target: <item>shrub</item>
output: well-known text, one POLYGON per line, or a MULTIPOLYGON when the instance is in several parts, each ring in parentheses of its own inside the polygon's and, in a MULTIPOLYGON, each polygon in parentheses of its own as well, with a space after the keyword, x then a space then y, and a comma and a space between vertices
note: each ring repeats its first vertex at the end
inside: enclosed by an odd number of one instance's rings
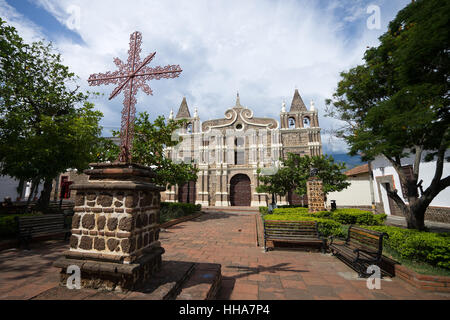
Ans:
POLYGON ((268 207, 262 206, 259 207, 259 212, 264 215, 267 214, 268 214, 268 207))
POLYGON ((383 243, 388 249, 397 253, 403 258, 415 261, 425 262, 431 265, 446 269, 450 269, 450 233, 436 233, 407 229, 391 226, 364 226, 365 228, 387 233, 390 237, 383 243))
POLYGON ((303 206, 300 205, 282 205, 278 206, 278 208, 298 208, 303 206))
POLYGON ((304 213, 308 214, 308 208, 301 207, 297 207, 295 208, 277 208, 273 210, 273 214, 304 214, 304 213))
POLYGON ((201 205, 199 204, 197 205, 189 203, 167 202, 161 202, 160 217, 160 223, 162 223, 177 218, 194 214, 197 211, 201 211, 201 205))
POLYGON ((299 216, 295 214, 277 214, 273 214, 264 216, 264 220, 275 220, 298 221, 316 221, 318 224, 318 229, 321 234, 326 237, 333 235, 342 237, 346 235, 345 230, 340 223, 333 220, 321 218, 303 216, 299 216))
POLYGON ((332 212, 328 211, 323 211, 315 213, 309 213, 307 208, 298 207, 300 208, 278 208, 274 210, 274 214, 281 214, 296 215, 300 217, 312 217, 330 219, 346 225, 352 224, 365 225, 383 225, 385 220, 387 216, 385 214, 381 214, 375 215, 368 211, 364 211, 357 209, 338 209, 332 212))

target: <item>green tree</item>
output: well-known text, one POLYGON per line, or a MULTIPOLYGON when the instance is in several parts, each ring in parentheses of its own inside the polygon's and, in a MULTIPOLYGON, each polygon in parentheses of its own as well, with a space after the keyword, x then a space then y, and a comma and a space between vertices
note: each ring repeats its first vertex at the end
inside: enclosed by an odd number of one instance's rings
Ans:
POLYGON ((343 120, 346 124, 336 133, 349 143, 351 155, 362 154, 364 160, 370 160, 379 155, 383 155, 390 162, 397 172, 401 182, 407 189, 407 203, 399 196, 397 190, 388 190, 387 194, 398 206, 406 217, 408 228, 424 230, 424 216, 427 208, 431 202, 439 193, 450 185, 450 176, 443 177, 443 168, 446 150, 450 147, 449 81, 449 36, 450 2, 437 0, 420 0, 410 4, 398 13, 396 17, 389 25, 389 30, 379 38, 380 46, 368 49, 364 56, 365 63, 340 74, 342 78, 332 99, 327 100, 328 116, 343 120), (431 184, 420 196, 418 191, 420 166, 422 159, 426 161, 436 159, 436 168, 431 184), (401 159, 410 156, 414 158, 413 172, 412 176, 406 175, 402 169, 401 159))
POLYGON ((281 160, 282 164, 281 168, 273 175, 259 175, 258 179, 262 184, 256 188, 258 192, 274 193, 284 197, 288 192, 292 190, 300 196, 305 195, 307 190, 306 185, 307 181, 310 176, 310 172, 311 168, 317 168, 317 177, 323 181, 323 189, 325 194, 335 191, 340 191, 346 188, 350 185, 347 181, 347 176, 341 172, 345 169, 345 164, 341 163, 334 163, 333 157, 328 155, 320 156, 302 156, 292 153, 288 153, 287 159, 281 160))
POLYGON ((98 123, 102 115, 99 111, 95 111, 92 104, 87 102, 88 94, 81 93, 75 85, 77 78, 68 68, 61 63, 61 56, 53 51, 51 44, 36 42, 29 45, 24 42, 13 27, 6 25, 5 21, 0 19, 0 165, 0 174, 14 177, 21 180, 43 181, 43 190, 39 199, 39 205, 44 208, 48 206, 53 180, 59 173, 71 168, 82 170, 88 167, 88 163, 95 159, 95 151, 101 131, 98 123))
MULTIPOLYGON (((180 128, 185 124, 185 120, 170 120, 166 123, 164 116, 159 116, 151 123, 148 112, 139 113, 135 121, 134 128, 134 135, 132 153, 132 162, 145 165, 154 169, 157 174, 155 181, 158 184, 163 186, 182 185, 187 182, 197 180, 197 170, 191 163, 176 163, 167 156, 165 149, 167 147, 174 147, 180 142, 174 138, 173 132, 180 128)), ((116 148, 110 156, 117 160, 119 152, 119 148, 116 148)), ((121 132, 113 131, 114 136, 119 137, 121 132)), ((106 148, 106 150, 113 150, 106 148)))
POLYGON ((292 177, 290 168, 282 167, 277 170, 275 174, 265 174, 261 168, 257 169, 258 179, 261 184, 256 188, 257 193, 267 193, 271 195, 285 196, 289 191, 294 190, 296 186, 292 177))
POLYGON ((97 143, 97 148, 94 153, 95 153, 95 162, 113 162, 117 160, 120 149, 119 147, 112 139, 104 137, 100 137, 98 145, 97 143))

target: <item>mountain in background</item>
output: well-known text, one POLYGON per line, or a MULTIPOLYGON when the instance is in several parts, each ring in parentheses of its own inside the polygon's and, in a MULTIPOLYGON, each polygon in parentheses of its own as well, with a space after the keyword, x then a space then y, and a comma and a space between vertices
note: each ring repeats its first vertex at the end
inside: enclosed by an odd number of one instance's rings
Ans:
POLYGON ((363 164, 366 163, 361 161, 361 157, 359 156, 348 156, 350 155, 343 153, 335 154, 331 153, 333 154, 328 154, 331 155, 333 157, 336 163, 342 163, 342 162, 346 164, 347 170, 363 164))

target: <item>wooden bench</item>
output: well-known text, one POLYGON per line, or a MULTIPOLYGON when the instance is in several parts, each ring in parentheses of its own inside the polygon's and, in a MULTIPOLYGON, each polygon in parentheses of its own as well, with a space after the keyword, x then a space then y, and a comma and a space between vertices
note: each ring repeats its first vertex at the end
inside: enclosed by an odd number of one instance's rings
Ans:
POLYGON ((67 215, 63 214, 52 214, 50 215, 15 217, 17 224, 17 232, 19 245, 19 249, 22 242, 25 242, 27 250, 29 247, 29 243, 32 237, 39 236, 47 236, 59 234, 64 234, 65 241, 70 235, 70 227, 66 223, 66 219, 67 215))
POLYGON ((349 228, 347 237, 344 243, 333 243, 335 237, 330 237, 329 247, 332 253, 353 269, 358 272, 359 277, 367 277, 371 275, 371 273, 367 273, 368 266, 373 265, 378 265, 381 270, 383 238, 388 238, 388 234, 374 231, 351 225, 349 228))
POLYGON ((318 230, 317 221, 288 221, 266 220, 264 222, 264 250, 267 251, 267 242, 271 243, 273 248, 274 241, 303 244, 309 244, 320 245, 323 253, 326 246, 326 239, 321 236, 318 230))
POLYGON ((59 213, 69 215, 73 215, 74 211, 73 212, 74 206, 74 202, 65 202, 64 200, 61 204, 59 201, 51 201, 48 206, 48 213, 51 214, 55 214, 59 213))

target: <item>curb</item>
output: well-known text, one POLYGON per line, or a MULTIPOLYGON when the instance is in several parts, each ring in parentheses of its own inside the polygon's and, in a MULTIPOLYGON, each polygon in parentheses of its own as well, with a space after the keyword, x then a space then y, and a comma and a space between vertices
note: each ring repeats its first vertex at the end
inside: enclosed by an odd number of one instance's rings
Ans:
POLYGON ((395 275, 401 279, 407 282, 415 287, 419 289, 430 291, 441 292, 450 292, 450 277, 446 276, 441 276, 425 275, 419 274, 401 265, 395 265, 395 275))

